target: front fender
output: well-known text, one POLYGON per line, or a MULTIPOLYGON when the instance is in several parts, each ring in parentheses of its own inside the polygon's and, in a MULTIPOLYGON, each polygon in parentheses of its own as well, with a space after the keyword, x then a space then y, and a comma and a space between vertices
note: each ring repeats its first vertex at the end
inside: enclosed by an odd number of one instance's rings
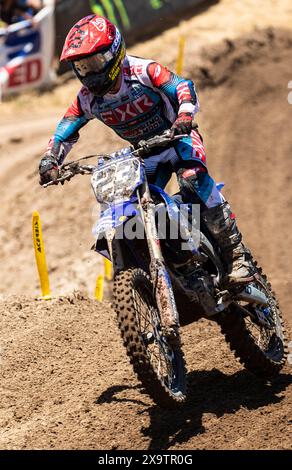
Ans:
POLYGON ((108 207, 102 211, 99 219, 93 228, 93 235, 98 239, 104 237, 106 232, 110 230, 115 229, 126 222, 129 218, 134 216, 138 214, 137 204, 131 201, 124 202, 108 207))
POLYGON ((95 238, 96 238, 96 242, 93 248, 103 256, 110 259, 110 255, 106 238, 106 233, 113 230, 114 232, 120 226, 124 224, 130 218, 138 214, 137 202, 129 201, 123 201, 123 202, 112 206, 108 206, 105 210, 102 211, 99 219, 93 228, 92 232, 95 238))

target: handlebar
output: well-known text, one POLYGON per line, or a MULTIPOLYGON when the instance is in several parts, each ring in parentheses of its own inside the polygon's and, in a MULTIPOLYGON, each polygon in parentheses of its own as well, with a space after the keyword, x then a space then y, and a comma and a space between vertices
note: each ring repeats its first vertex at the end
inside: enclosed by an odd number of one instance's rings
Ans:
POLYGON ((158 147, 166 147, 170 144, 184 137, 187 137, 187 134, 180 135, 176 135, 174 136, 171 131, 172 130, 168 130, 163 133, 163 134, 155 136, 154 137, 147 140, 141 140, 138 144, 137 149, 133 151, 133 154, 139 157, 142 157, 148 154, 151 150, 152 149, 158 147))
POLYGON ((65 181, 70 181, 75 175, 80 174, 84 175, 85 174, 92 174, 96 167, 95 165, 80 165, 77 160, 60 167, 59 171, 60 177, 54 181, 50 181, 50 182, 43 185, 42 185, 45 189, 49 186, 55 185, 60 184, 58 183, 64 184, 65 181))
MULTIPOLYGON (((85 160, 90 158, 107 159, 112 159, 112 155, 108 154, 103 155, 92 155, 85 157, 83 157, 75 161, 62 165, 59 169, 60 177, 54 181, 42 185, 45 189, 49 186, 56 185, 60 183, 62 184, 66 181, 70 181, 75 175, 80 174, 92 174, 97 167, 96 165, 85 165, 79 164, 80 161, 85 160)), ((171 131, 167 130, 162 134, 154 137, 147 140, 142 140, 138 143, 137 148, 132 151, 133 155, 139 158, 146 156, 152 149, 159 147, 166 147, 170 144, 184 137, 187 137, 187 134, 173 136, 171 131)))

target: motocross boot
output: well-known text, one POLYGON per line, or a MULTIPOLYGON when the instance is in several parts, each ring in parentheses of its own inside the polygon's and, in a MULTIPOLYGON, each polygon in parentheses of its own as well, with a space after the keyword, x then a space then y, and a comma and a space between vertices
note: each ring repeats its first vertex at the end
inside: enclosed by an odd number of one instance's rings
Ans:
POLYGON ((242 235, 238 229, 235 218, 228 203, 224 202, 218 206, 206 210, 202 213, 202 217, 209 231, 216 241, 221 251, 221 256, 222 260, 225 264, 227 274, 225 279, 223 281, 230 286, 243 283, 248 283, 252 281, 256 272, 256 268, 253 262, 251 252, 246 248, 242 242, 242 235))

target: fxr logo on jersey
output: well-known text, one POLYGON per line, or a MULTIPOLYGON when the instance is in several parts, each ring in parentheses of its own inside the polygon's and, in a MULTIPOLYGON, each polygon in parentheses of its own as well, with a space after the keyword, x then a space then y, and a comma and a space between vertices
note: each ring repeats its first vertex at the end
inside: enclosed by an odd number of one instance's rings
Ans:
POLYGON ((105 124, 110 126, 119 124, 121 122, 125 122, 134 118, 150 110, 155 104, 150 97, 144 94, 133 102, 121 105, 117 107, 113 110, 111 110, 101 113, 101 117, 105 124))

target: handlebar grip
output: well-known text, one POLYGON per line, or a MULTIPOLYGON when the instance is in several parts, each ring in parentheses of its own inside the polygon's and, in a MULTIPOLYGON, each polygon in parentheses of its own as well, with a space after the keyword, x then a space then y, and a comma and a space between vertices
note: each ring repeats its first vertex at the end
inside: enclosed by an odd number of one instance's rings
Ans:
POLYGON ((57 185, 59 183, 52 181, 49 182, 41 185, 43 188, 46 188, 53 185, 57 185))
POLYGON ((74 176, 72 173, 71 175, 67 175, 63 177, 57 179, 53 181, 51 181, 43 185, 41 185, 45 188, 47 188, 49 186, 56 185, 60 184, 58 183, 64 184, 65 181, 70 181, 70 179, 74 176))

